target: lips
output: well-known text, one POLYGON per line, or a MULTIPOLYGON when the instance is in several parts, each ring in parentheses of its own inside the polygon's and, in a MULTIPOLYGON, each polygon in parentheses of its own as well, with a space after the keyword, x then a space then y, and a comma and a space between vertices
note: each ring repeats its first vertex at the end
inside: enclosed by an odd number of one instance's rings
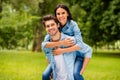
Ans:
POLYGON ((51 33, 55 31, 55 29, 49 29, 49 33, 51 33))
POLYGON ((64 21, 66 19, 64 18, 59 18, 59 21, 64 21))
POLYGON ((66 20, 64 18, 60 18, 59 21, 61 23, 62 23, 66 20))

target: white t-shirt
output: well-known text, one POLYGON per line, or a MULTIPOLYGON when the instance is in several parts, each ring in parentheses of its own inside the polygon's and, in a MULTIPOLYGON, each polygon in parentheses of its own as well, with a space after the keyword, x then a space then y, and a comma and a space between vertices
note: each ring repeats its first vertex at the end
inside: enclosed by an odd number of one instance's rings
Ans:
POLYGON ((55 62, 55 64, 56 68, 55 66, 56 79, 54 80, 67 80, 68 76, 67 78, 67 73, 64 60, 63 57, 62 53, 61 55, 54 56, 55 62))

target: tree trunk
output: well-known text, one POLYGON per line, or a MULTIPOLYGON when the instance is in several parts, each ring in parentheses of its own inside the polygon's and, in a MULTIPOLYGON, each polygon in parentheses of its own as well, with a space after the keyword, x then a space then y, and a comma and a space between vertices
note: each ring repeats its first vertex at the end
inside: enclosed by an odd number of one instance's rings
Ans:
POLYGON ((41 47, 42 39, 42 27, 36 27, 35 31, 34 32, 34 38, 32 51, 38 51, 38 52, 42 51, 41 47))
POLYGON ((38 33, 37 31, 38 35, 38 42, 37 47, 37 51, 42 51, 41 47, 42 39, 42 29, 41 25, 38 29, 38 33))

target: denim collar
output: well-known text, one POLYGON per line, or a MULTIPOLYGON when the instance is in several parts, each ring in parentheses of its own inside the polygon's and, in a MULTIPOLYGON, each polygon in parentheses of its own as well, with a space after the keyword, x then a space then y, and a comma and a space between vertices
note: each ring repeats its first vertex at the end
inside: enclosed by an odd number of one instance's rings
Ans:
POLYGON ((63 31, 67 30, 70 26, 70 21, 69 19, 64 27, 63 25, 62 31, 63 31))
MULTIPOLYGON (((61 32, 60 40, 63 40, 65 37, 63 33, 61 32)), ((50 35, 49 34, 50 38, 50 41, 52 41, 52 39, 50 35)))

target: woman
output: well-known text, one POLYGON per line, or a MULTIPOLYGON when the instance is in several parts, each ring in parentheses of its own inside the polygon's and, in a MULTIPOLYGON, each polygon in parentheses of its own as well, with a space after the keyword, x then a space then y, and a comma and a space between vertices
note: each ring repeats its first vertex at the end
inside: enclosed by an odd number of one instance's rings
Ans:
MULTIPOLYGON (((51 43, 47 42, 47 37, 44 42, 45 43, 42 43, 43 46, 49 48, 51 47, 55 47, 57 44, 57 47, 61 45, 66 45, 64 46, 68 45, 70 46, 72 47, 61 49, 59 48, 53 51, 54 54, 57 55, 61 54, 65 52, 77 51, 76 52, 76 59, 74 69, 74 74, 73 72, 75 80, 84 80, 83 76, 82 75, 82 74, 84 71, 92 55, 92 51, 91 47, 90 47, 82 41, 82 38, 80 30, 78 27, 77 23, 73 20, 70 12, 67 6, 63 4, 58 4, 55 9, 54 12, 55 15, 60 23, 61 27, 60 25, 61 31, 65 34, 66 34, 70 36, 74 36, 76 40, 77 44, 73 46, 71 46, 72 43, 72 41, 68 39, 64 40, 62 41, 64 42, 55 42, 51 43)), ((47 73, 48 74, 52 73, 49 71, 52 71, 50 67, 50 65, 47 69, 49 70, 45 70, 45 72, 43 74, 43 80, 44 80, 44 76, 45 78, 47 73)), ((47 76, 49 78, 50 75, 47 76)))

